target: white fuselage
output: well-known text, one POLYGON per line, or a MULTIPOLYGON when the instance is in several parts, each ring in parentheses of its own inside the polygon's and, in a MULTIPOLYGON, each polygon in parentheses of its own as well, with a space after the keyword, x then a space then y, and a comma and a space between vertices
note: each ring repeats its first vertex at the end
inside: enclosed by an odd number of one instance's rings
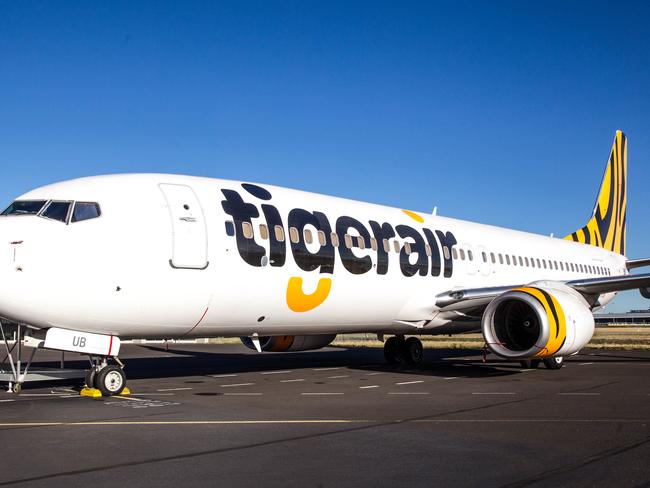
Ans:
MULTIPOLYGON (((97 202, 101 208, 101 217, 69 224, 35 215, 0 217, 0 317, 39 328, 55 327, 135 338, 173 338, 195 336, 237 336, 366 332, 389 333, 425 333, 454 332, 449 316, 437 314, 436 295, 453 289, 521 285, 541 280, 564 280, 625 274, 625 257, 591 246, 543 236, 266 185, 250 185, 253 194, 236 181, 172 175, 144 174, 84 178, 46 186, 21 196, 19 200, 50 200, 97 202), (306 302, 321 280, 330 284, 317 306, 301 311, 291 307, 288 288, 292 278, 300 278, 306 302), (389 253, 382 252, 384 244, 374 231, 372 221, 397 235, 388 239, 389 253), (280 220, 284 242, 271 243, 276 236, 274 208, 280 220), (243 214, 227 214, 226 208, 241 197, 243 214), (303 232, 290 231, 290 214, 294 222, 302 222, 303 232), (365 233, 376 241, 365 239, 362 244, 352 238, 365 233), (422 329, 414 329, 408 322, 427 321, 422 329), (252 215, 250 228, 240 217, 252 215), (332 245, 332 233, 337 233, 338 247, 332 245), (403 244, 411 243, 410 256, 403 244), (440 271, 434 264, 439 253, 440 271), (557 270, 553 262, 563 263, 557 270)), ((601 297, 601 304, 613 298, 601 297)))

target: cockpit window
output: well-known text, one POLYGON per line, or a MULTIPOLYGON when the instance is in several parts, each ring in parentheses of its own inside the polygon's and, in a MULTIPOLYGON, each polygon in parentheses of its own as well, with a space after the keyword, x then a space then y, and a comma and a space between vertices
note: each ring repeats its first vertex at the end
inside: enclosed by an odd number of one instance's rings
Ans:
POLYGON ((97 218, 101 215, 101 211, 98 203, 90 202, 76 202, 74 208, 72 217, 70 222, 78 222, 92 219, 97 218))
POLYGON ((47 202, 46 200, 17 200, 12 203, 9 207, 2 212, 2 216, 13 215, 35 215, 44 207, 47 202))
POLYGON ((52 201, 40 215, 46 218, 63 222, 67 224, 67 219, 69 210, 72 202, 66 201, 52 201))

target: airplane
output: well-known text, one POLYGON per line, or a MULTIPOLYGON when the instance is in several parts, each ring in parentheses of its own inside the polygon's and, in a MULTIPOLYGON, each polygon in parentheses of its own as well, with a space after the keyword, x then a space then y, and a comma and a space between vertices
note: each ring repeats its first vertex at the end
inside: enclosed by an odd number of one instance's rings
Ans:
POLYGON ((650 274, 629 274, 631 269, 650 265, 650 259, 626 259, 627 138, 617 130, 594 210, 585 226, 561 239, 417 212, 256 183, 164 174, 124 174, 81 178, 37 188, 15 199, 0 216, 1 255, 0 327, 11 370, 10 391, 19 392, 36 351, 42 348, 86 354, 92 362, 86 376, 86 386, 108 396, 124 393, 126 378, 119 354, 121 341, 128 339, 180 339, 206 337, 240 337, 244 345, 258 351, 304 351, 326 347, 340 333, 373 333, 384 342, 384 357, 389 364, 419 364, 424 350, 418 336, 482 331, 487 347, 503 359, 520 361, 524 367, 561 368, 565 357, 578 353, 590 340, 594 331, 593 311, 608 304, 619 291, 636 289, 650 299, 650 274), (31 357, 23 369, 20 348, 32 348, 31 357), (17 335, 10 348, 9 331, 17 335))

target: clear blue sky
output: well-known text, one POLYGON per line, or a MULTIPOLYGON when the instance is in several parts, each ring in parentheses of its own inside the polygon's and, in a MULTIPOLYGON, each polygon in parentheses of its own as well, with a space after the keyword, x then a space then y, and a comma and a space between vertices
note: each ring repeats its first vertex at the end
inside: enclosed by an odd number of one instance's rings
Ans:
MULTIPOLYGON (((443 215, 561 236, 585 224, 591 210, 616 128, 629 136, 628 248, 630 257, 650 257, 649 209, 650 153, 650 8, 648 2, 350 2, 201 2, 183 1, 37 2, 0 0, 0 206, 35 186, 80 176, 121 172, 170 172, 259 181, 424 211, 437 207, 443 215)), ((629 292, 618 299, 609 310, 648 307, 650 303, 629 292)))

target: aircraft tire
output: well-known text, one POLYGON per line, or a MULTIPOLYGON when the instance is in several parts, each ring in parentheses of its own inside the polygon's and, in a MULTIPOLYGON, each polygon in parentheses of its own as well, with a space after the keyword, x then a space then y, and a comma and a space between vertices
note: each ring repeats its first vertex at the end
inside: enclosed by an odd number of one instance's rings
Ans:
POLYGON ((390 337, 385 341, 384 346, 384 357, 387 363, 391 365, 397 364, 401 362, 400 346, 400 342, 397 337, 390 337))
POLYGON ((414 337, 410 337, 402 344, 403 352, 402 356, 407 364, 412 365, 416 365, 421 363, 423 358, 423 347, 422 343, 418 338, 414 337))
POLYGON ((544 358, 543 362, 546 368, 553 370, 557 370, 561 369, 564 363, 564 358, 560 356, 554 356, 556 357, 544 358))
POLYGON ((95 382, 96 382, 96 386, 101 392, 103 396, 109 396, 118 395, 123 391, 126 384, 126 377, 122 368, 114 365, 110 365, 101 369, 97 374, 95 382))
POLYGON ((90 368, 92 369, 86 371, 85 376, 85 386, 88 388, 97 388, 96 384, 97 374, 95 368, 90 368))

